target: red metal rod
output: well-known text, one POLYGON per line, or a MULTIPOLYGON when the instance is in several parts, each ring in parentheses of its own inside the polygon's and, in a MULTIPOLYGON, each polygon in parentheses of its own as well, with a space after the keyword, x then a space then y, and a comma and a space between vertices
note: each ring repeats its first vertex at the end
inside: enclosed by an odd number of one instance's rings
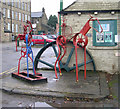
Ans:
POLYGON ((86 47, 84 47, 84 78, 86 81, 86 47))
POLYGON ((58 48, 58 53, 59 51, 57 59, 54 66, 56 79, 58 79, 57 72, 56 68, 57 62, 59 59, 61 53, 60 48, 57 42, 56 41, 58 48))
MULTIPOLYGON (((28 56, 31 60, 33 63, 33 61, 29 54, 28 55, 28 56)), ((33 68, 35 73, 36 76, 36 72, 35 68, 33 68)))
POLYGON ((18 66, 18 75, 19 75, 20 63, 22 57, 23 57, 25 56, 21 56, 19 59, 18 66))
POLYGON ((78 82, 78 68, 77 55, 77 44, 75 44, 75 50, 76 62, 76 82, 78 82))
POLYGON ((60 77, 62 75, 60 67, 60 62, 65 55, 66 53, 66 47, 64 46, 62 47, 64 51, 64 53, 61 57, 58 62, 59 71, 60 73, 60 77))

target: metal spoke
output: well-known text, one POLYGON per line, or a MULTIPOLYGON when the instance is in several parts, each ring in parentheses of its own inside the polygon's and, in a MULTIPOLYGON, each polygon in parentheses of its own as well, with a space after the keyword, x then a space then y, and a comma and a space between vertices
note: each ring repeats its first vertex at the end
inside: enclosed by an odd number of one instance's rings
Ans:
POLYGON ((52 47, 56 56, 57 58, 58 56, 58 54, 55 46, 52 44, 52 47))
POLYGON ((70 61, 72 56, 75 49, 75 48, 76 47, 72 48, 68 57, 65 65, 68 66, 68 65, 70 61))
MULTIPOLYGON (((84 66, 84 62, 80 64, 78 64, 78 67, 80 67, 84 66)), ((90 60, 85 63, 88 64, 94 61, 92 60, 90 60)), ((71 66, 70 70, 76 69, 76 66, 72 67, 71 66)))
MULTIPOLYGON (((54 70, 54 65, 51 64, 42 60, 38 59, 37 58, 38 61, 48 66, 53 68, 54 70)), ((58 67, 56 67, 57 69, 58 71, 58 67)))

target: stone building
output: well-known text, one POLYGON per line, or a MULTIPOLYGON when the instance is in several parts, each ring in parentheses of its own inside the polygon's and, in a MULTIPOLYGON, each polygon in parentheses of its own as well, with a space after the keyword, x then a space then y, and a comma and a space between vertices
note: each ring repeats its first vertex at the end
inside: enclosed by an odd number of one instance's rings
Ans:
MULTIPOLYGON (((120 70, 118 66, 118 57, 120 57, 120 48, 118 47, 120 43, 120 42, 115 42, 115 40, 117 36, 120 38, 120 4, 119 0, 92 0, 94 1, 88 0, 76 0, 76 1, 60 12, 59 13, 63 15, 67 20, 66 19, 66 24, 72 27, 73 34, 79 32, 84 25, 90 17, 89 15, 91 15, 98 18, 103 28, 103 33, 99 34, 95 31, 92 29, 88 32, 87 37, 88 35, 88 41, 87 50, 89 51, 95 62, 96 68, 99 71, 104 71, 112 74, 117 72, 117 74, 120 70)), ((94 22, 90 22, 90 25, 100 31, 100 26, 98 26, 96 21, 92 21, 94 22)), ((80 61, 82 60, 77 60, 80 61)), ((90 67, 89 70, 91 69, 90 67)))
POLYGON ((17 36, 19 34, 23 34, 23 25, 26 25, 26 20, 29 20, 30 22, 31 10, 31 0, 21 1, 23 0, 17 0, 17 2, 16 2, 13 0, 10 1, 0 0, 0 7, 1 5, 0 9, 3 14, 3 21, 0 23, 3 23, 4 33, 1 37, 1 41, 4 42, 13 40, 12 39, 12 35, 17 36))
POLYGON ((3 20, 3 15, 0 11, 0 43, 1 41, 1 37, 3 34, 4 28, 2 28, 3 26, 3 22, 2 24, 3 20))
POLYGON ((31 19, 33 26, 34 29, 33 32, 34 30, 33 34, 40 34, 44 33, 47 34, 49 32, 53 33, 56 31, 54 29, 47 25, 48 21, 45 11, 45 10, 43 7, 41 12, 31 12, 31 19))

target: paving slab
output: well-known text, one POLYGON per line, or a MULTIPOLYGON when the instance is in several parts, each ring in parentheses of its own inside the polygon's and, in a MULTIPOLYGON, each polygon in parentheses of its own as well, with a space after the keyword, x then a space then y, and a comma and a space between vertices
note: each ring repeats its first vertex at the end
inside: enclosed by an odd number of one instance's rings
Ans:
POLYGON ((87 71, 87 77, 85 81, 84 78, 84 73, 83 71, 79 72, 79 81, 80 82, 76 83, 76 76, 74 71, 68 72, 62 71, 63 75, 58 77, 60 78, 59 79, 55 79, 55 75, 54 70, 39 70, 36 72, 42 73, 43 77, 47 77, 48 81, 47 83, 43 83, 31 84, 26 82, 19 79, 14 78, 10 75, 4 78, 4 81, 2 81, 2 90, 8 91, 9 92, 22 94, 33 95, 51 96, 56 97, 66 97, 83 98, 92 98, 90 99, 102 98, 106 97, 109 95, 109 91, 107 83, 105 80, 105 74, 103 73, 99 74, 98 72, 87 71))

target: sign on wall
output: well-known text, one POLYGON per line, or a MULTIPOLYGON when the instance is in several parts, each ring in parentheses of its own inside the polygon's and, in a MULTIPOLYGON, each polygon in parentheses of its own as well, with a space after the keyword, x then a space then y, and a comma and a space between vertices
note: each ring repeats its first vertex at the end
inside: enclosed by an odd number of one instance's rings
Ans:
MULTIPOLYGON (((101 33, 99 33, 93 30, 93 46, 115 46, 116 45, 115 40, 115 36, 117 33, 117 20, 100 20, 100 23, 103 29, 103 32, 101 33)), ((94 29, 95 28, 100 32, 101 32, 101 28, 97 23, 97 21, 94 21, 93 24, 94 29)))
MULTIPOLYGON (((102 28, 103 28, 103 32, 106 31, 110 31, 110 25, 108 24, 101 24, 102 28)), ((99 25, 99 32, 101 32, 101 29, 99 25)))

